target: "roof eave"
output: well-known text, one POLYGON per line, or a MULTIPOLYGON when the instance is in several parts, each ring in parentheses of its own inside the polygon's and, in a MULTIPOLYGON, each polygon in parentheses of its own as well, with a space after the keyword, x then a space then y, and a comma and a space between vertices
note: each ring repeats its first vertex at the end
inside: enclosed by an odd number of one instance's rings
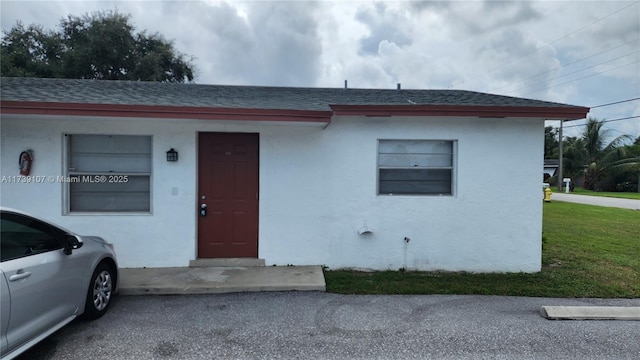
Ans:
POLYGON ((381 117, 398 116, 450 116, 499 118, 514 117, 538 118, 553 120, 571 120, 585 118, 589 111, 587 107, 536 107, 512 106, 445 105, 329 105, 333 111, 282 109, 202 107, 155 105, 135 105, 45 102, 16 101, 0 101, 0 112, 7 114, 41 115, 86 116, 180 119, 215 120, 240 120, 319 123, 330 124, 332 115, 381 117))
POLYGON ((86 103, 31 102, 27 101, 0 101, 0 111, 5 114, 39 115, 88 116, 175 119, 218 120, 278 121, 283 122, 299 122, 327 124, 331 122, 332 111, 281 109, 236 108, 198 107, 151 105, 92 104, 86 103))
POLYGON ((585 118, 590 109, 586 107, 574 107, 570 106, 564 107, 496 106, 466 105, 409 105, 335 105, 330 105, 333 110, 335 115, 385 117, 392 116, 440 116, 485 117, 489 118, 494 117, 500 118, 509 117, 520 117, 565 120, 572 120, 585 118))

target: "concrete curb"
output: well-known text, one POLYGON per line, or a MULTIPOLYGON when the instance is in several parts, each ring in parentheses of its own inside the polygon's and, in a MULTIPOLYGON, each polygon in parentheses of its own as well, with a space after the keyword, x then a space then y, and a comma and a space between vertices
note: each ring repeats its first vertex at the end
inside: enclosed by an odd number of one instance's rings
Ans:
POLYGON ((542 306, 541 311, 541 315, 550 320, 635 320, 640 321, 640 307, 625 307, 593 306, 542 306))

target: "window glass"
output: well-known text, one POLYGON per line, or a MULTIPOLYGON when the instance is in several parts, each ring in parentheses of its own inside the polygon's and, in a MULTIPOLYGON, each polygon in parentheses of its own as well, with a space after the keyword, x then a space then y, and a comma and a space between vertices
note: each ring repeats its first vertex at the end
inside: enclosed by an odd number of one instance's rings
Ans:
POLYGON ((150 184, 150 180, 149 176, 128 176, 127 182, 84 182, 70 183, 70 211, 89 211, 102 212, 125 211, 149 211, 150 207, 150 198, 149 194, 150 184))
POLYGON ((151 151, 151 136, 93 135, 68 135, 70 147, 69 168, 76 172, 117 173, 151 173, 151 163, 150 159, 151 151))
POLYGON ((41 253, 62 248, 61 244, 56 237, 54 229, 46 224, 31 218, 17 214, 7 213, 2 213, 0 225, 1 247, 1 260, 3 261, 41 253))
POLYGON ((68 141, 68 212, 151 212, 151 207, 151 136, 123 135, 92 135, 75 134, 67 135, 68 141))
POLYGON ((439 140, 380 140, 378 150, 378 193, 384 195, 403 194, 426 195, 453 195, 454 167, 454 142, 439 140))

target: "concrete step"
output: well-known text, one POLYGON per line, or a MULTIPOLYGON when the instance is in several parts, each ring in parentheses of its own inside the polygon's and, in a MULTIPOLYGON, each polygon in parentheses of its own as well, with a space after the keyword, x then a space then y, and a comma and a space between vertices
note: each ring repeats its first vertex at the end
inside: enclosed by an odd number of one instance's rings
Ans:
POLYGON ((264 266, 260 267, 206 267, 172 268, 120 268, 119 293, 123 295, 213 294, 218 293, 249 292, 276 291, 325 291, 326 285, 321 266, 264 266))
POLYGON ((201 259, 191 260, 189 266, 190 267, 254 267, 265 266, 265 259, 249 258, 199 258, 201 259))

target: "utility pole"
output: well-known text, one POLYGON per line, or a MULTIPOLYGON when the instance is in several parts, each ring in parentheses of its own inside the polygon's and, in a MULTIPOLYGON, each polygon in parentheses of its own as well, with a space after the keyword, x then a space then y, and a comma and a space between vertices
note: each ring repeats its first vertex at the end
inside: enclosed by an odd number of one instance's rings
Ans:
POLYGON ((564 120, 560 120, 559 135, 559 149, 558 153, 559 159, 559 165, 557 175, 557 187, 558 191, 562 191, 563 169, 563 126, 564 120))

